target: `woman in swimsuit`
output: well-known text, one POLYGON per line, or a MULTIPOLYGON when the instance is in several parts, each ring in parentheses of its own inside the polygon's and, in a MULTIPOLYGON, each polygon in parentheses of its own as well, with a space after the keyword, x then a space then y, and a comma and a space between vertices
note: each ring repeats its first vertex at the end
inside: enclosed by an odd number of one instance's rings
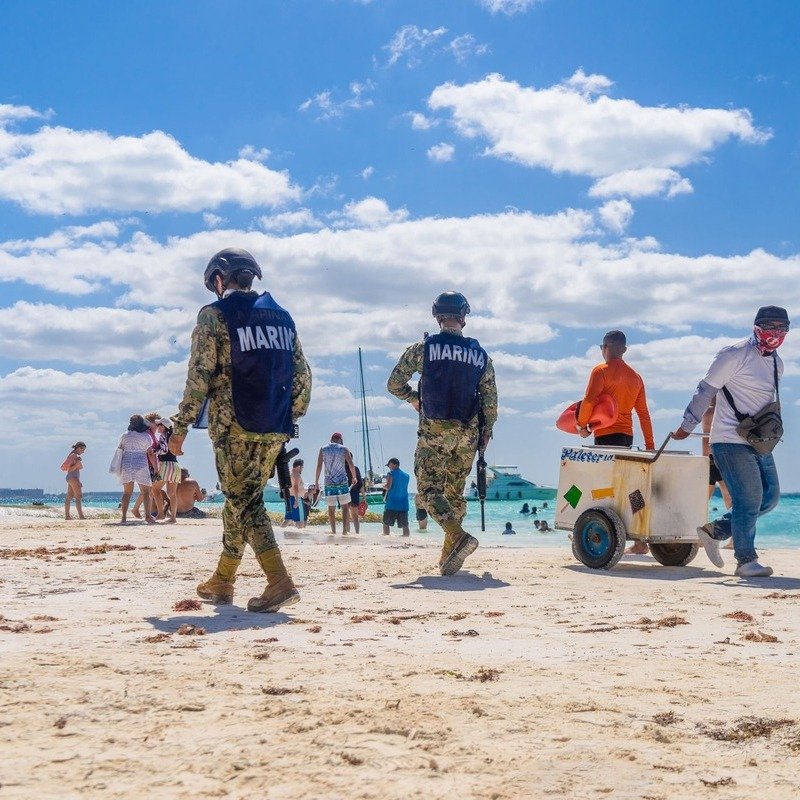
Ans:
POLYGON ((71 451, 60 468, 66 472, 67 491, 65 501, 65 519, 71 519, 70 510, 71 501, 74 497, 78 519, 85 519, 82 509, 82 484, 80 480, 80 471, 83 467, 81 456, 86 451, 86 443, 79 441, 72 446, 71 451))

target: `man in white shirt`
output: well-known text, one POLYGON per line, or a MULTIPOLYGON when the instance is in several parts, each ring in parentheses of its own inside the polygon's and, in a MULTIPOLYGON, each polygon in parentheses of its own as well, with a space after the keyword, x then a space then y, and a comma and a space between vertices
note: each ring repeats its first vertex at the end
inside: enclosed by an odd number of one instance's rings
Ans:
POLYGON ((685 411, 681 425, 672 434, 675 439, 685 439, 699 422, 715 395, 717 399, 710 435, 711 452, 731 495, 732 509, 722 517, 698 528, 698 535, 710 560, 718 567, 725 565, 719 550, 719 542, 732 537, 737 565, 735 574, 741 577, 766 577, 772 574, 772 568, 759 564, 755 547, 756 520, 777 505, 780 491, 777 471, 772 453, 760 453, 737 432, 739 421, 736 414, 754 415, 777 399, 778 381, 783 372, 783 363, 776 353, 791 326, 786 309, 775 306, 764 306, 756 314, 752 337, 720 350, 685 411))

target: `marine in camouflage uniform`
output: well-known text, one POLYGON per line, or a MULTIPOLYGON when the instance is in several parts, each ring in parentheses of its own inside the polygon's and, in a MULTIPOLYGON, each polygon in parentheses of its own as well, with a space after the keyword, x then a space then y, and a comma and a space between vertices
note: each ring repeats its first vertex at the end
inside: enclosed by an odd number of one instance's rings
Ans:
MULTIPOLYGON (((297 601, 299 596, 283 563, 263 501, 263 490, 273 471, 282 447, 291 437, 285 432, 253 432, 245 429, 237 418, 234 396, 231 338, 225 317, 217 304, 201 308, 193 334, 185 391, 176 416, 172 440, 179 449, 190 425, 196 422, 207 398, 208 429, 213 445, 220 487, 226 499, 223 511, 223 548, 216 571, 210 580, 198 585, 198 595, 216 602, 231 602, 236 574, 247 543, 251 546, 267 578, 268 585, 261 597, 249 600, 248 609, 254 611, 270 611, 297 601)), ((256 293, 237 288, 236 279, 241 277, 233 269, 224 268, 245 264, 249 271, 261 278, 260 268, 245 251, 229 249, 216 255, 207 268, 206 285, 230 297, 230 280, 235 294, 256 298, 256 293), (212 266, 223 266, 213 274, 212 266)), ((312 379, 299 339, 295 335, 291 342, 291 408, 291 423, 304 415, 309 405, 312 379)))
POLYGON ((449 291, 439 296, 433 306, 433 313, 440 325, 441 333, 409 346, 389 376, 387 387, 392 394, 412 404, 420 413, 415 462, 418 502, 446 532, 440 565, 443 574, 455 574, 465 559, 477 546, 477 540, 460 527, 466 513, 464 487, 478 448, 478 408, 482 409, 484 420, 484 448, 489 441, 497 415, 498 403, 494 369, 490 358, 475 340, 464 337, 462 331, 470 307, 463 295, 449 291), (415 372, 420 375, 420 387, 426 386, 425 392, 436 396, 437 403, 426 403, 427 398, 411 387, 408 381, 415 372), (435 354, 442 355, 443 344, 438 341, 443 335, 452 359, 430 360, 431 346, 435 354), (425 364, 432 370, 431 381, 426 383, 425 364), (458 376, 460 369, 470 375, 462 380, 458 376), (441 418, 443 414, 450 414, 455 418, 441 418), (485 362, 478 367, 480 357, 485 362))

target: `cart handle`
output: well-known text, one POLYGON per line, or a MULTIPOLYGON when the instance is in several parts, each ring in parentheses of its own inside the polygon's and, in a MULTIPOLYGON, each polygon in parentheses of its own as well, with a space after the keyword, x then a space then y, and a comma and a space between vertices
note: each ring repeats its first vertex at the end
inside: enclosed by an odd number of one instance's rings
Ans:
POLYGON ((656 462, 666 447, 673 435, 671 431, 667 436, 653 458, 650 458, 645 456, 622 454, 615 454, 615 459, 647 463, 651 464, 656 462))

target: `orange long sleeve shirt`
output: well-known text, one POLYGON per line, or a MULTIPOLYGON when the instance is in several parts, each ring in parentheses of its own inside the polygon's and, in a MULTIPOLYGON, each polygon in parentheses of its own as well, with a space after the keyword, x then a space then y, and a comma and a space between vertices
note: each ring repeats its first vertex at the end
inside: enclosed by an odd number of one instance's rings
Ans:
POLYGON ((611 425, 595 431, 598 436, 618 433, 633 435, 633 423, 632 410, 636 411, 642 431, 646 449, 655 449, 652 424, 647 404, 644 383, 640 375, 621 358, 616 358, 594 367, 590 375, 584 399, 581 403, 577 422, 580 427, 586 426, 600 395, 604 393, 610 394, 616 400, 618 411, 617 420, 611 425))

